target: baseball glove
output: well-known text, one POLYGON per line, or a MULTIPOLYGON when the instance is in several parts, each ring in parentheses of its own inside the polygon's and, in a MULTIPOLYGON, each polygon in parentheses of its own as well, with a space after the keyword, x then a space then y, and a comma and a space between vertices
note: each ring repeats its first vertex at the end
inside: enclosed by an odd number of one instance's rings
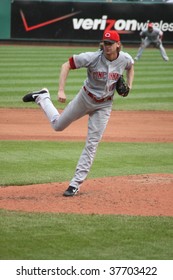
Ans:
POLYGON ((128 95, 130 90, 128 86, 123 77, 124 76, 120 76, 120 77, 117 82, 116 85, 116 89, 119 95, 125 97, 128 95))

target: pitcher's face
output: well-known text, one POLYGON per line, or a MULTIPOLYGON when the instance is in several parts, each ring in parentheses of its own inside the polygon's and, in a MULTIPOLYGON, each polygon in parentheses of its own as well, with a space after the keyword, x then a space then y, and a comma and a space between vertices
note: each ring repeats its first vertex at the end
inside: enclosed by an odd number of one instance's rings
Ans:
POLYGON ((120 47, 120 42, 111 43, 106 41, 104 41, 103 44, 103 48, 105 56, 105 57, 109 59, 110 56, 112 61, 113 58, 114 59, 116 59, 118 55, 120 47))

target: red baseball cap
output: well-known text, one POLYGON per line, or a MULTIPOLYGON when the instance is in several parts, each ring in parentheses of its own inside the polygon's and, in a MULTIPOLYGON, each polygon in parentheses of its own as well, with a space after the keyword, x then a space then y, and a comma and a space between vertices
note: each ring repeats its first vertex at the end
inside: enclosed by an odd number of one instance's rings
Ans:
POLYGON ((153 23, 149 22, 151 23, 148 23, 148 27, 151 28, 153 28, 153 23))
POLYGON ((111 31, 105 31, 103 35, 103 39, 102 39, 103 41, 113 43, 118 42, 120 41, 120 37, 118 33, 114 30, 109 30, 111 31))

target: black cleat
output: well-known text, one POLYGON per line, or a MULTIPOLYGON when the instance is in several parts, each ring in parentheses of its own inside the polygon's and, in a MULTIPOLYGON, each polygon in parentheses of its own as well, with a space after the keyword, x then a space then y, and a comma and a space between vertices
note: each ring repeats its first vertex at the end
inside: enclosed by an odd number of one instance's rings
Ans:
POLYGON ((73 196, 77 194, 78 190, 79 189, 71 186, 69 186, 67 190, 64 192, 63 196, 73 196))
POLYGON ((46 94, 48 98, 49 96, 50 98, 49 92, 47 88, 44 88, 39 91, 37 91, 30 93, 26 94, 23 98, 23 102, 34 102, 38 96, 42 94, 46 94))

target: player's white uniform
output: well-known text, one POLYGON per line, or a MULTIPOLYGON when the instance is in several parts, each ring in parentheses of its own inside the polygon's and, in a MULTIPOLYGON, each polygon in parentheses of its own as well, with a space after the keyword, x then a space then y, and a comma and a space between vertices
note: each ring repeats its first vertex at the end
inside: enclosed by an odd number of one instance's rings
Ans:
POLYGON ((149 46, 150 44, 154 44, 155 47, 159 48, 162 57, 166 62, 168 59, 168 57, 162 43, 161 37, 163 36, 163 32, 159 29, 154 27, 153 28, 152 32, 149 32, 147 28, 140 32, 140 36, 143 38, 142 41, 141 47, 139 49, 136 58, 136 60, 140 59, 141 56, 145 48, 149 46))
POLYGON ((87 114, 89 115, 88 126, 88 133, 85 146, 78 162, 75 174, 69 185, 78 188, 82 184, 88 173, 92 164, 98 144, 101 139, 109 119, 111 113, 114 91, 115 93, 116 83, 119 77, 126 69, 130 69, 134 62, 131 56, 127 53, 121 51, 117 59, 112 62, 106 59, 102 51, 98 51, 94 52, 88 52, 77 55, 73 55, 69 60, 72 69, 76 69, 84 67, 87 68, 87 78, 84 82, 84 85, 76 96, 67 106, 61 115, 54 106, 49 98, 42 98, 40 94, 36 102, 41 106, 51 123, 53 128, 57 131, 62 131, 71 123, 87 114))

